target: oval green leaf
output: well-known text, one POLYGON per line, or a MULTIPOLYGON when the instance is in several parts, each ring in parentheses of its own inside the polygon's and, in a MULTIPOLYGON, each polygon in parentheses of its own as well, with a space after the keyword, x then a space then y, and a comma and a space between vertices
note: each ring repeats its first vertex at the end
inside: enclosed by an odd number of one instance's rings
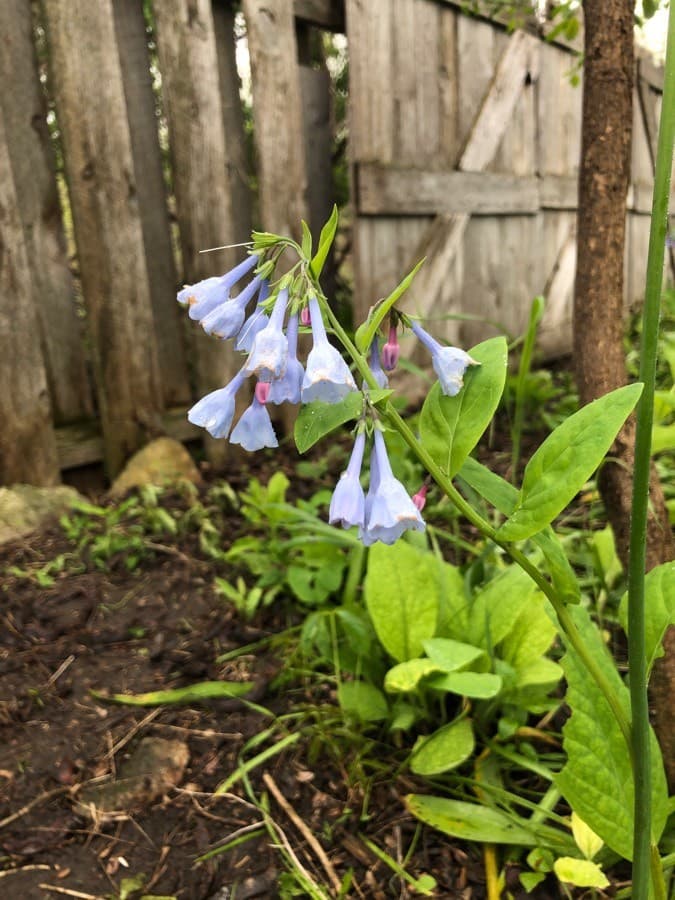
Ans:
POLYGON ((570 502, 597 468, 612 444, 619 430, 639 399, 643 384, 633 384, 618 389, 588 404, 561 424, 536 451, 525 468, 520 500, 513 513, 496 533, 504 540, 522 540, 538 532, 551 522, 570 502))
POLYGON ((375 686, 366 682, 358 680, 350 682, 342 682, 338 689, 338 699, 342 710, 346 715, 357 719, 362 722, 372 722, 384 720, 388 715, 388 705, 384 694, 375 686))
POLYGON ((430 675, 439 673, 441 669, 437 664, 426 658, 415 658, 398 664, 386 672, 384 683, 385 690, 390 693, 405 693, 414 692, 422 679, 430 675))
POLYGON ((457 473, 491 421, 503 392, 507 365, 507 343, 502 336, 484 342, 471 349, 468 353, 482 365, 470 368, 467 372, 463 389, 455 397, 448 397, 443 394, 438 383, 434 384, 427 397, 421 412, 419 427, 422 444, 441 468, 452 477, 457 473))
POLYGON ((332 404, 318 401, 301 406, 294 428, 294 436, 297 448, 300 453, 304 453, 327 434, 348 421, 356 419, 360 416, 363 408, 363 396, 361 392, 353 391, 338 403, 332 404))
POLYGON ((400 541, 390 547, 377 543, 369 549, 368 568, 364 586, 366 605, 379 640, 390 655, 400 663, 422 655, 424 641, 434 635, 438 616, 439 600, 438 568, 435 557, 431 554, 421 552, 409 544, 400 541))
POLYGON ((501 692, 502 680, 500 676, 490 673, 462 672, 454 672, 435 677, 429 682, 429 686, 437 690, 445 691, 466 697, 477 699, 491 699, 501 692))
POLYGON ((518 823, 500 810, 481 805, 438 797, 412 794, 406 797, 405 802, 409 811, 423 822, 452 837, 484 843, 505 844, 534 847, 538 845, 539 841, 534 831, 524 825, 518 823))
POLYGON ((560 881, 572 884, 577 887, 594 887, 602 889, 609 885, 609 881, 598 865, 592 861, 569 857, 561 857, 554 862, 554 872, 560 881))
POLYGON ((418 744, 412 755, 410 765, 412 771, 416 774, 426 776, 436 775, 452 770, 469 758, 473 752, 475 744, 473 729, 470 719, 465 718, 444 726, 418 744))

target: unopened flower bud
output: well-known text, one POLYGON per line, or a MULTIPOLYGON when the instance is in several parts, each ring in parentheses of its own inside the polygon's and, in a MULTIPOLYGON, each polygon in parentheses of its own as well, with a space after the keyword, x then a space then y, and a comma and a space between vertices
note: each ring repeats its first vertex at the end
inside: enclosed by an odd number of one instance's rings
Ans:
POLYGON ((383 347, 382 354, 382 363, 385 370, 389 372, 393 371, 396 367, 400 354, 400 346, 398 340, 396 325, 390 325, 389 334, 387 342, 383 347))
POLYGON ((305 327, 309 327, 311 323, 310 311, 308 305, 305 305, 300 312, 300 324, 305 327))
POLYGON ((422 511, 426 503, 426 495, 429 487, 425 484, 423 484, 417 493, 411 498, 414 505, 419 511, 422 511))

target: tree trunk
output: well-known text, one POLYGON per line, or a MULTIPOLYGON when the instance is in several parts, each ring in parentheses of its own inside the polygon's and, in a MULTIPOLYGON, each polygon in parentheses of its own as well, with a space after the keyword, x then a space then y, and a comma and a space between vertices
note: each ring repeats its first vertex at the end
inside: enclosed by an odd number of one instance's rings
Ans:
MULTIPOLYGON (((585 41, 581 160, 580 164, 577 242, 577 264, 574 307, 575 359, 581 402, 586 403, 626 383, 626 374, 623 342, 623 288, 626 200, 630 176, 630 156, 633 118, 632 105, 634 72, 633 5, 629 0, 584 0, 585 41)), ((599 474, 598 485, 615 535, 618 554, 627 568, 634 455, 635 422, 632 418, 622 431, 599 474)), ((653 471, 650 495, 647 549, 647 569, 672 558, 672 538, 662 490, 653 471)), ((657 723, 665 759, 670 759, 670 780, 675 776, 675 732, 669 696, 659 686, 659 674, 655 671, 653 701, 659 708, 657 723)))

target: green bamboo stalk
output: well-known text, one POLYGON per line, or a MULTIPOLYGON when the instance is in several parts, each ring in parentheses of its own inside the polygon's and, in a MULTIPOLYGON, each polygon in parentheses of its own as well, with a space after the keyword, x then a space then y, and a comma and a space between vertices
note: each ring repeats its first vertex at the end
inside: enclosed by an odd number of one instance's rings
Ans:
POLYGON ((664 887, 657 853, 653 853, 651 833, 651 790, 647 670, 645 646, 645 572, 651 448, 658 332, 665 246, 668 223, 668 205, 675 133, 675 19, 672 1, 670 5, 663 94, 656 161, 641 346, 640 379, 645 386, 638 405, 629 558, 628 592, 629 668, 630 675, 632 758, 635 791, 633 865, 633 900, 647 900, 649 893, 649 879, 651 870, 655 895, 659 896, 664 887))

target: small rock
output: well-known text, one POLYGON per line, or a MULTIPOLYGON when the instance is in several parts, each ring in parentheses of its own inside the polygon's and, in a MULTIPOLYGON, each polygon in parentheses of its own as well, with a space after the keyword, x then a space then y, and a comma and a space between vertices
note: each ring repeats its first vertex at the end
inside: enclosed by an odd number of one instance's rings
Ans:
POLYGON ((197 484, 201 483, 201 476, 189 453, 180 442, 168 437, 162 437, 154 440, 132 456, 126 466, 114 481, 109 491, 110 497, 117 497, 134 487, 149 484, 164 486, 180 481, 187 481, 197 484))
POLYGON ((117 778, 112 782, 85 788, 80 795, 76 810, 81 814, 85 814, 99 822, 108 818, 115 818, 147 805, 162 797, 168 789, 181 781, 189 760, 189 751, 186 743, 178 740, 170 740, 152 737, 141 740, 131 757, 122 764, 117 778))
POLYGON ((67 486, 39 487, 23 484, 17 484, 12 486, 0 488, 0 544, 22 537, 39 527, 52 517, 57 517, 68 511, 76 500, 86 500, 73 488, 67 486))

